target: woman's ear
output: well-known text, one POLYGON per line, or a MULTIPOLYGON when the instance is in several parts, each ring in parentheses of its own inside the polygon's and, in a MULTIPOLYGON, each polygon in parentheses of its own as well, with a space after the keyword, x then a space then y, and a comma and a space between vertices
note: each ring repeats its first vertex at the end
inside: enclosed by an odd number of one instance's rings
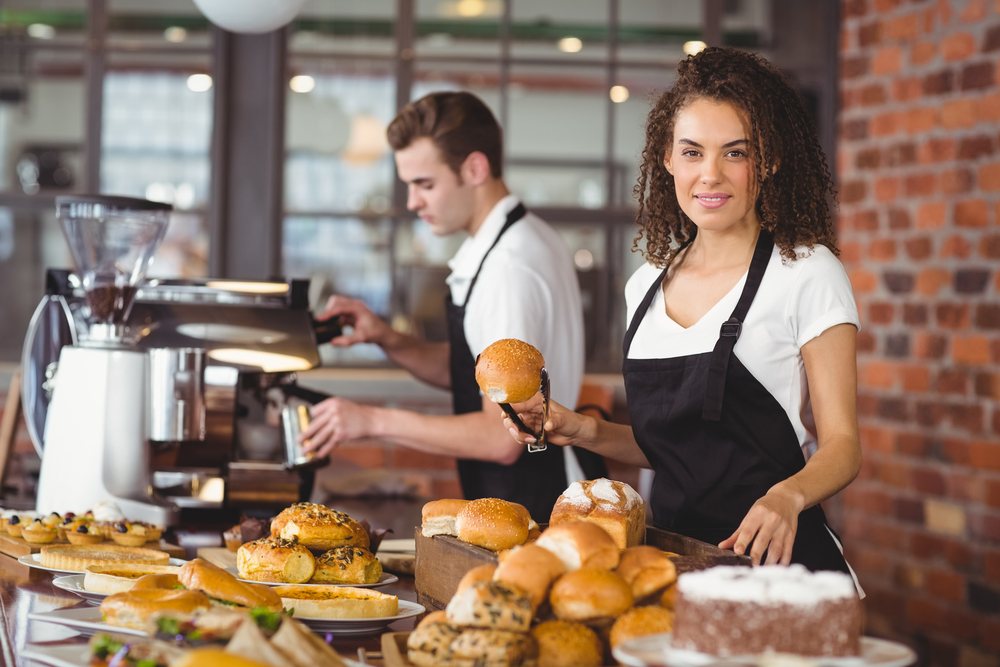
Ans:
POLYGON ((670 153, 665 152, 663 162, 664 167, 669 174, 673 177, 672 166, 672 162, 670 153))

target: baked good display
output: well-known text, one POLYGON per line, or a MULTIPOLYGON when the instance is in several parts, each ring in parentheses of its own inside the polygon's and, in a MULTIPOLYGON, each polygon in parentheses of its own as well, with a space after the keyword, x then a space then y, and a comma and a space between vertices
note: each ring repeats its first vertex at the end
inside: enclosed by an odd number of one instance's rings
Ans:
POLYGON ((499 340, 486 347, 478 357, 475 368, 476 381, 482 393, 495 403, 518 403, 528 400, 539 391, 544 360, 540 351, 529 343, 516 339, 509 338, 499 340))
POLYGON ((531 634, 537 645, 537 667, 600 667, 603 663, 603 648, 597 633, 587 626, 579 623, 555 619, 541 622, 531 629, 531 634))
POLYGON ((289 583, 305 583, 311 579, 316 569, 316 561, 309 549, 294 540, 272 537, 268 537, 243 544, 238 548, 236 559, 238 573, 240 578, 258 581, 289 583))
POLYGON ((607 532, 595 523, 576 520, 549 527, 534 543, 550 551, 562 561, 567 570, 572 571, 584 567, 588 568, 613 569, 619 565, 620 552, 615 542, 607 532))
POLYGON ((103 531, 94 522, 83 519, 76 519, 64 525, 65 535, 66 539, 72 544, 77 545, 90 545, 97 544, 104 541, 103 531))
POLYGON ((549 525, 555 526, 572 521, 581 520, 595 523, 604 529, 614 540, 617 547, 621 549, 642 544, 644 540, 646 519, 645 504, 640 495, 629 485, 623 482, 601 478, 572 483, 557 499, 550 516, 549 525))
POLYGON ((12 514, 7 518, 6 531, 11 537, 20 537, 24 526, 30 523, 36 518, 34 512, 17 512, 12 514))
POLYGON ((436 535, 442 535, 457 536, 457 531, 455 525, 458 513, 469 501, 462 499, 440 499, 425 503, 421 511, 421 531, 424 536, 429 537, 436 535))
POLYGON ((278 514, 271 524, 271 536, 295 541, 311 550, 322 552, 340 546, 359 546, 368 548, 370 544, 368 533, 361 525, 347 514, 317 503, 302 502, 291 505, 278 514))
POLYGON ((91 565, 86 568, 84 577, 83 586, 86 591, 108 595, 125 591, 131 589, 140 577, 151 574, 167 574, 176 575, 179 571, 179 566, 167 565, 139 564, 108 564, 106 565, 91 565))
POLYGON ((409 661, 418 667, 437 667, 450 664, 454 661, 454 655, 451 649, 451 644, 461 633, 461 629, 457 627, 444 622, 432 622, 428 623, 425 618, 407 637, 407 657, 409 661))
POLYGON ((110 535, 112 540, 117 544, 128 546, 141 546, 150 540, 145 524, 122 521, 112 523, 110 535))
POLYGON ((284 607, 293 610, 295 616, 310 618, 371 618, 395 616, 398 612, 398 597, 370 589, 341 586, 309 585, 287 585, 271 588, 280 598, 284 607))
POLYGON ((468 502, 458 513, 456 519, 456 533, 460 540, 494 551, 498 551, 526 543, 530 517, 524 507, 498 498, 483 498, 468 502))
POLYGON ((476 583, 456 593, 445 608, 450 623, 465 627, 475 627, 518 632, 526 632, 531 623, 533 612, 531 601, 527 594, 500 582, 491 581, 476 583))
POLYGON ((22 528, 21 537, 27 542, 33 544, 48 544, 54 542, 57 536, 57 532, 56 527, 47 525, 40 519, 34 519, 32 522, 22 528))
POLYGON ((344 546, 331 549, 319 556, 315 560, 315 570, 311 579, 311 583, 332 584, 370 584, 378 582, 383 572, 382 565, 373 553, 366 548, 353 546, 344 546))
POLYGON ((679 579, 672 641, 675 647, 720 656, 779 652, 810 656, 853 656, 859 654, 862 625, 862 608, 851 576, 835 572, 810 572, 803 566, 794 564, 790 566, 765 566, 755 567, 723 566, 682 574, 679 579))
POLYGON ((100 609, 103 620, 108 624, 138 629, 151 633, 155 628, 155 621, 157 616, 164 614, 179 618, 187 618, 199 611, 210 607, 211 603, 207 595, 197 591, 148 588, 141 590, 132 590, 107 596, 101 603, 100 609))
POLYGON ((40 561, 42 565, 54 569, 84 572, 88 566, 104 564, 111 562, 119 563, 123 562, 134 563, 168 564, 169 558, 168 554, 162 551, 140 547, 130 547, 112 544, 84 545, 47 545, 40 548, 40 561))
POLYGON ((456 593, 477 583, 482 582, 488 582, 493 580, 497 566, 491 563, 487 563, 472 568, 466 572, 460 580, 456 588, 456 593))
POLYGON ((616 647, 626 641, 643 636, 670 632, 673 625, 674 613, 660 606, 653 605, 634 607, 622 614, 613 624, 610 633, 610 646, 616 647))
POLYGON ((566 568, 560 560, 549 551, 535 544, 527 544, 511 550, 501 561, 495 570, 494 579, 521 590, 529 595, 533 608, 537 610, 540 605, 546 600, 550 586, 557 578, 566 572, 566 568))
POLYGON ((180 583, 189 590, 203 592, 214 600, 220 601, 230 606, 250 608, 262 607, 272 611, 281 611, 282 605, 279 597, 271 587, 239 581, 236 577, 210 562, 201 558, 195 558, 181 566, 177 574, 180 583))
POLYGON ((595 621, 617 617, 630 608, 634 601, 630 587, 619 575, 609 570, 593 568, 583 568, 568 573, 557 580, 552 587, 549 599, 553 612, 557 618, 573 621, 595 621))
POLYGON ((664 551, 651 546, 642 545, 629 548, 623 551, 616 572, 629 584, 636 599, 642 599, 664 589, 675 582, 677 578, 677 572, 675 564, 664 551))
POLYGON ((483 665, 483 667, 502 667, 522 665, 534 652, 534 645, 531 636, 525 633, 481 628, 465 628, 451 643, 449 647, 454 660, 460 665, 483 665))

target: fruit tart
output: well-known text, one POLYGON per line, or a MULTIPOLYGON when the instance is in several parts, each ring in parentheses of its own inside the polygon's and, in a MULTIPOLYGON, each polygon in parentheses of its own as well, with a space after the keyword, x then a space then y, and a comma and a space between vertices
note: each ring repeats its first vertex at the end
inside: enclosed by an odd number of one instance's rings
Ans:
POLYGON ((78 545, 91 545, 101 543, 104 539, 103 534, 98 526, 92 521, 88 521, 84 519, 76 519, 65 527, 66 533, 66 538, 71 544, 78 545))
POLYGON ((57 532, 55 527, 51 527, 45 524, 44 519, 35 519, 22 528, 21 537, 30 544, 48 544, 53 542, 57 536, 57 532))
POLYGON ((141 523, 137 522, 118 521, 112 525, 111 538, 116 544, 133 547, 140 547, 146 543, 148 539, 148 532, 146 526, 141 523))

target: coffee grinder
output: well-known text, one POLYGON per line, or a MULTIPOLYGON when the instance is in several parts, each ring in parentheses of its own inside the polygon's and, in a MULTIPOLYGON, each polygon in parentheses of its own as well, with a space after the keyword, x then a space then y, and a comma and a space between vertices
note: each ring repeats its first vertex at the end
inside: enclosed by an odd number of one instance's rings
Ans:
MULTIPOLYGON (((148 421, 149 355, 129 340, 126 324, 138 288, 165 233, 172 206, 129 197, 83 196, 58 197, 56 201, 57 213, 75 264, 75 277, 82 288, 89 311, 85 335, 61 349, 45 422, 44 445, 36 504, 38 512, 82 512, 104 501, 114 502, 128 518, 164 525, 173 523, 177 507, 153 495, 149 472, 148 421)), ((191 374, 191 382, 199 382, 197 372, 191 374)))

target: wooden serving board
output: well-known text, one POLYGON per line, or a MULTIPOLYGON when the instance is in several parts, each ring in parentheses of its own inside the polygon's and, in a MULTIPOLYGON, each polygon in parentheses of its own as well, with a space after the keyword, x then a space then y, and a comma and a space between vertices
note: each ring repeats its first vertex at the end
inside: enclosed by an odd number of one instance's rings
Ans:
POLYGON ((224 547, 202 547, 197 549, 197 556, 206 560, 223 569, 231 568, 236 569, 236 553, 224 547))
MULTIPOLYGON (((39 553, 42 547, 50 545, 33 544, 28 542, 21 537, 15 537, 5 534, 0 534, 0 553, 16 558, 35 553, 39 553)), ((156 548, 167 553, 170 557, 185 558, 185 551, 177 545, 171 544, 161 539, 159 544, 154 545, 148 542, 145 546, 151 548, 156 548)), ((53 545, 70 543, 68 541, 57 541, 48 544, 53 545)), ((110 544, 114 542, 108 541, 104 543, 110 544)))
POLYGON ((406 643, 410 632, 386 632, 381 637, 381 646, 383 662, 386 667, 413 667, 412 663, 408 661, 406 643))

